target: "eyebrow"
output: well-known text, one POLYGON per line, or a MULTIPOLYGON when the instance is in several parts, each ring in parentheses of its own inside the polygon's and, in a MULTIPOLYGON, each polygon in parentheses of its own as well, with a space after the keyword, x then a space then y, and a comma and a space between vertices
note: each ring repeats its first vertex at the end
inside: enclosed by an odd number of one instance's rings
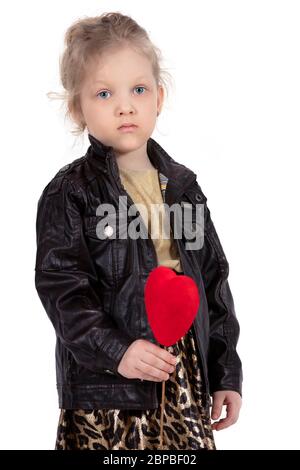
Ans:
MULTIPOLYGON (((109 86, 109 84, 102 80, 98 80, 93 83, 97 84, 95 83, 101 83, 107 86, 109 86)), ((139 76, 141 77, 137 77, 135 80, 135 81, 146 80, 147 80, 147 78, 143 76, 139 76)))

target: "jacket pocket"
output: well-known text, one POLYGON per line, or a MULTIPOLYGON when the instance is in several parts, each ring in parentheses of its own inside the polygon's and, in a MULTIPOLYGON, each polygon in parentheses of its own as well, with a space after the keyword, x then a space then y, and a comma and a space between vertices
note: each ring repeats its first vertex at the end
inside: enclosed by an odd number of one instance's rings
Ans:
POLYGON ((107 279, 116 286, 121 278, 132 272, 132 258, 133 254, 132 249, 132 241, 128 236, 127 229, 128 231, 127 211, 117 213, 115 217, 101 216, 90 216, 85 218, 85 235, 93 258, 99 274, 102 279, 107 279))

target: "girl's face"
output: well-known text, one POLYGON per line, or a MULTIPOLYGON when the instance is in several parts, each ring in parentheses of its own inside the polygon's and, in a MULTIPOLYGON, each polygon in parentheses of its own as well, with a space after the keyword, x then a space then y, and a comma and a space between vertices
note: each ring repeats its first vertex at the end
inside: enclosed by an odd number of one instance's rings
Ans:
POLYGON ((152 71, 150 62, 147 58, 128 47, 108 52, 100 58, 94 61, 92 66, 84 81, 80 96, 82 115, 90 134, 97 138, 106 145, 111 145, 120 155, 137 149, 144 145, 152 133, 156 123, 157 115, 161 108, 163 100, 163 90, 161 86, 157 87, 152 71), (132 132, 123 132, 118 129, 122 124, 128 122, 138 125, 132 132))

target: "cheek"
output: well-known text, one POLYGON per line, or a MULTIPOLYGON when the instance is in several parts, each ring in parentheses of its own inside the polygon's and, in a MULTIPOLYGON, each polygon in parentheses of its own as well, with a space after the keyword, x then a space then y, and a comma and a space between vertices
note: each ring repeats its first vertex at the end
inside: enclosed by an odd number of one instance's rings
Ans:
POLYGON ((145 99, 139 108, 139 110, 147 120, 151 120, 155 119, 157 110, 157 106, 156 103, 153 99, 153 97, 147 99, 145 99))
POLYGON ((100 123, 101 122, 105 124, 107 122, 108 112, 108 111, 95 102, 93 102, 88 105, 87 105, 85 109, 85 113, 87 120, 96 122, 100 123))
POLYGON ((150 110, 149 107, 147 113, 145 113, 144 118, 145 118, 145 122, 147 122, 149 126, 154 127, 156 123, 157 116, 157 112, 156 108, 152 107, 151 108, 150 110))
POLYGON ((155 112, 157 105, 157 100, 156 95, 151 94, 151 95, 148 96, 145 101, 146 101, 147 107, 153 111, 154 112, 155 112))
POLYGON ((87 115, 92 115, 97 112, 96 111, 100 109, 100 104, 98 100, 97 102, 97 98, 88 96, 82 99, 82 109, 85 113, 87 115))

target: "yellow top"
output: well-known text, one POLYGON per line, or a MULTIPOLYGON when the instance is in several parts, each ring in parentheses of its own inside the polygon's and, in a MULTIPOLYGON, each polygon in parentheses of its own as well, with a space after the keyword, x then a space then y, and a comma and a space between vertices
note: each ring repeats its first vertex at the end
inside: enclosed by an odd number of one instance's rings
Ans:
POLYGON ((141 215, 147 227, 155 248, 158 260, 158 265, 162 265, 168 267, 177 271, 182 272, 179 256, 176 243, 169 228, 168 222, 165 213, 161 191, 158 170, 154 168, 143 170, 136 170, 119 168, 120 179, 125 189, 130 196, 141 215))

